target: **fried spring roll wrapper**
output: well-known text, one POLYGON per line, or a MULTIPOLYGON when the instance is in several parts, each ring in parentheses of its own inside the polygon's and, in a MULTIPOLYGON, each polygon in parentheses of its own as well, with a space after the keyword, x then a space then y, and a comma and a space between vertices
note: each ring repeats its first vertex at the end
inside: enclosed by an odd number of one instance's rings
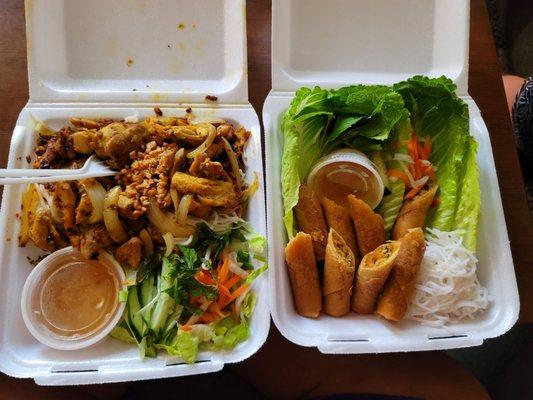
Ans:
POLYGON ((380 245, 384 243, 386 238, 383 219, 380 215, 374 212, 367 203, 352 195, 348 195, 348 200, 355 229, 360 256, 364 256, 375 249, 380 245))
POLYGON ((400 249, 394 263, 394 265, 381 297, 378 302, 377 313, 389 320, 398 321, 403 318, 410 304, 415 288, 418 274, 425 250, 425 239, 421 228, 416 228, 411 230, 404 236, 400 240, 400 249))
POLYGON ((438 187, 437 184, 427 191, 419 194, 413 198, 405 201, 400 210, 394 226, 392 236, 395 241, 401 238, 412 228, 423 228, 425 218, 428 210, 432 203, 438 187))
POLYGON ((360 263, 360 259, 356 241, 354 229, 349 210, 345 207, 338 204, 334 201, 324 197, 322 200, 322 206, 328 227, 335 230, 344 240, 352 252, 354 257, 356 266, 360 263))
POLYGON ((291 239, 285 248, 285 255, 296 309, 299 314, 306 317, 317 318, 322 308, 322 299, 319 278, 313 248, 313 242, 310 235, 300 231, 296 236, 291 239))
POLYGON ((320 261, 324 260, 326 243, 328 234, 326 224, 320 203, 314 191, 304 184, 301 183, 299 193, 299 200, 295 208, 296 217, 300 230, 310 235, 313 241, 313 247, 316 260, 320 261))
POLYGON ((355 262, 353 254, 351 250, 341 235, 331 228, 328 235, 328 239, 326 248, 323 281, 323 291, 324 311, 329 315, 336 317, 347 314, 350 310, 350 304, 351 292, 355 271, 355 262))
POLYGON ((364 256, 358 269, 355 280, 355 288, 353 292, 351 307, 356 313, 367 314, 374 312, 377 299, 389 275, 400 248, 400 242, 390 242, 377 247, 376 249, 364 256))

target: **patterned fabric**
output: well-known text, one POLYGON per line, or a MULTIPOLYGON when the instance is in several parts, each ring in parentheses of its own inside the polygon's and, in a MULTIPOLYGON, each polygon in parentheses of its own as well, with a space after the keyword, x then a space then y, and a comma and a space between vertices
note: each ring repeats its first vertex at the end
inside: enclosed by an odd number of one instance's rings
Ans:
POLYGON ((518 93, 514 104, 512 113, 513 127, 517 140, 519 151, 528 158, 533 156, 533 77, 527 79, 518 93))
POLYGON ((518 93, 513 107, 512 114, 513 129, 515 135, 524 177, 525 179, 526 191, 530 213, 533 217, 533 77, 526 79, 522 87, 518 93))

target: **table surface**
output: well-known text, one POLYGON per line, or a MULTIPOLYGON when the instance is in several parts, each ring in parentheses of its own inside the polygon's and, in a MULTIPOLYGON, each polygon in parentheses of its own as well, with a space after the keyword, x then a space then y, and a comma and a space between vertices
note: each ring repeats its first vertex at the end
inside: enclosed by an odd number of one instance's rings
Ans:
MULTIPOLYGON (((471 11, 469 91, 479 107, 490 133, 503 204, 521 298, 521 308, 520 321, 525 322, 533 322, 533 245, 533 233, 528 214, 522 178, 517 156, 501 78, 501 74, 489 25, 487 11, 483 0, 471 0, 471 11)), ((23 0, 1 0, 0 8, 0 166, 5 167, 10 139, 18 114, 27 102, 28 96, 23 0)), ((257 113, 261 116, 262 104, 270 89, 271 83, 270 72, 271 4, 269 0, 248 0, 247 6, 248 52, 249 76, 249 97, 257 113)))

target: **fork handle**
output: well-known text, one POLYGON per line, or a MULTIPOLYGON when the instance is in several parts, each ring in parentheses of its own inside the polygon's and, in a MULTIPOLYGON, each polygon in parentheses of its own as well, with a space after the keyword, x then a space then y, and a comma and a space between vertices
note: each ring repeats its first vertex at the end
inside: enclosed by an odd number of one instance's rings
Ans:
POLYGON ((72 169, 0 169, 0 177, 9 178, 16 178, 29 177, 27 178, 36 177, 50 177, 64 175, 72 175, 73 171, 72 169))
POLYGON ((45 183, 63 181, 71 181, 83 179, 103 177, 106 176, 113 176, 117 173, 111 171, 108 173, 102 173, 102 172, 91 174, 92 173, 84 174, 83 176, 71 174, 71 175, 48 176, 36 177, 14 177, 0 178, 0 185, 15 184, 45 183))

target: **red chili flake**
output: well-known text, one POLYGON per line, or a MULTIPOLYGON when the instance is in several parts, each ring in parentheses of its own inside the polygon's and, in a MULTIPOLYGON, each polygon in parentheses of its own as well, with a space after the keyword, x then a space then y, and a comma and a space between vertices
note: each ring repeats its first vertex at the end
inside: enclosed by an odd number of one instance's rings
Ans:
POLYGON ((204 98, 209 101, 216 102, 218 99, 218 97, 212 95, 208 95, 204 98))
POLYGON ((154 111, 156 115, 160 116, 164 115, 163 114, 160 108, 158 107, 154 107, 154 111))
POLYGON ((189 107, 186 109, 186 113, 192 113, 192 109, 193 108, 189 107))

